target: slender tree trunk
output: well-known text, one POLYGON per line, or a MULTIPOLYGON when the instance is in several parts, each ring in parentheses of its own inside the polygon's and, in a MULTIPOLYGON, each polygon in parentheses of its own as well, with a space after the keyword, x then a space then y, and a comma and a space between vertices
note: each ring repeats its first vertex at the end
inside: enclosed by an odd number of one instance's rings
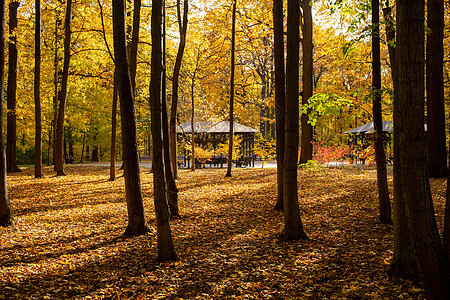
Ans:
POLYGON ((117 72, 115 69, 114 76, 113 98, 112 109, 112 123, 111 142, 111 146, 110 169, 110 181, 114 181, 116 177, 115 167, 116 157, 116 147, 117 125, 117 113, 118 91, 117 72))
MULTIPOLYGON (((7 184, 6 167, 6 160, 4 147, 3 130, 3 122, 0 122, 0 226, 4 227, 12 225, 13 221, 9 199, 8 194, 7 184)), ((3 99, 4 89, 4 55, 5 51, 4 47, 5 41, 5 1, 1 1, 0 4, 0 99, 3 99)), ((4 113, 3 108, 3 101, 0 101, 0 116, 3 120, 4 113)))
MULTIPOLYGON (((408 219, 405 200, 403 196, 402 188, 400 180, 401 176, 401 166, 400 157, 402 154, 396 141, 397 136, 394 133, 394 176, 393 180, 394 186, 393 212, 394 242, 394 252, 392 261, 388 271, 389 276, 413 279, 417 278, 418 274, 418 267, 415 258, 413 244, 409 226, 407 221, 408 219)), ((386 32, 389 55, 394 91, 398 88, 398 80, 395 55, 395 28, 389 1, 385 1, 385 7, 383 10, 384 18, 386 25, 386 32)), ((401 117, 401 110, 398 109, 394 111, 394 121, 401 117)), ((401 123, 395 125, 395 130, 401 131, 401 123)), ((394 92, 394 105, 398 102, 396 93, 394 92)))
POLYGON ((424 79, 424 1, 416 0, 398 0, 397 5, 397 37, 396 60, 399 82, 396 92, 398 102, 394 104, 394 110, 401 110, 401 117, 395 120, 394 124, 401 123, 401 131, 395 126, 395 135, 399 135, 395 142, 399 142, 399 149, 402 153, 400 158, 401 170, 401 176, 400 180, 409 216, 409 223, 414 244, 415 253, 422 279, 424 283, 425 292, 428 299, 450 299, 450 267, 442 246, 436 222, 428 179, 426 159, 424 123, 424 106, 425 102, 424 79))
POLYGON ((230 99, 229 132, 229 140, 228 159, 227 163, 228 165, 226 177, 231 177, 232 175, 231 173, 233 157, 233 142, 234 134, 233 130, 234 124, 234 92, 235 88, 234 84, 235 76, 235 44, 236 22, 236 9, 237 1, 233 0, 232 15, 232 26, 231 49, 231 64, 230 87, 230 99))
POLYGON ((186 42, 187 25, 188 19, 188 0, 184 0, 183 19, 181 19, 181 13, 180 0, 177 0, 177 14, 180 36, 180 42, 175 63, 174 67, 172 83, 172 100, 169 129, 170 133, 170 151, 173 175, 176 180, 178 176, 177 157, 177 143, 176 126, 177 116, 178 98, 179 76, 180 73, 182 60, 186 42))
POLYGON ((141 188, 138 155, 136 119, 133 93, 129 70, 129 66, 127 53, 125 27, 125 5, 124 0, 113 0, 113 25, 114 49, 120 105, 122 130, 122 139, 124 166, 125 188, 128 216, 128 225, 124 234, 130 236, 136 236, 146 234, 150 231, 145 218, 141 188))
POLYGON ((9 51, 9 61, 7 95, 7 143, 6 148, 7 172, 19 172, 20 170, 17 164, 16 157, 16 143, 17 137, 16 114, 16 101, 17 79, 17 66, 18 52, 16 44, 17 40, 17 36, 15 32, 17 28, 18 19, 17 16, 17 12, 20 2, 13 1, 9 3, 9 34, 10 36, 8 45, 9 51))
POLYGON ((443 44, 444 34, 444 0, 427 0, 427 25, 430 30, 427 35, 426 54, 426 84, 427 106, 427 135, 426 133, 428 158, 429 176, 433 178, 443 178, 447 176, 447 162, 445 125, 444 88, 444 63, 444 48, 443 44))
POLYGON ((63 151, 64 129, 65 113, 67 101, 68 81, 70 62, 71 33, 72 5, 72 0, 67 0, 67 7, 65 21, 64 55, 64 61, 63 68, 61 89, 59 95, 59 101, 58 114, 56 128, 55 160, 55 165, 57 176, 62 176, 66 175, 64 171, 64 155, 63 151))
MULTIPOLYGON (((303 37, 302 41, 303 49, 303 81, 302 104, 306 105, 313 94, 313 38, 313 25, 311 7, 309 0, 302 0, 300 3, 303 13, 303 23, 302 27, 303 37)), ((312 125, 308 123, 308 114, 302 114, 301 119, 301 146, 300 163, 306 163, 313 158, 313 129, 312 125)))
MULTIPOLYGON (((59 91, 58 93, 59 87, 58 85, 59 71, 58 65, 59 57, 58 53, 59 49, 59 26, 61 22, 58 10, 57 12, 55 23, 55 35, 54 58, 54 86, 53 109, 52 130, 53 152, 52 161, 55 165, 55 154, 56 136, 56 132, 58 113, 58 107, 59 91)), ((51 143, 49 139, 49 149, 51 143)), ((56 166, 54 166, 54 170, 56 171, 56 166)))
POLYGON ((300 12, 298 0, 288 0, 287 17, 287 62, 286 73, 285 126, 285 148, 283 181, 284 185, 283 193, 284 197, 284 215, 285 223, 283 237, 288 240, 302 239, 306 237, 303 227, 300 215, 298 199, 298 189, 297 170, 299 137, 299 42, 299 28, 300 12))
POLYGON ((391 216, 391 210, 387 180, 386 158, 384 148, 384 136, 382 123, 381 86, 381 70, 380 47, 379 5, 379 0, 372 0, 372 73, 373 71, 372 80, 373 108, 374 126, 376 133, 375 147, 377 171, 377 180, 379 203, 379 219, 381 223, 386 224, 392 223, 391 216))
POLYGON ((141 4, 141 0, 134 0, 133 18, 133 22, 132 37, 130 48, 130 73, 132 84, 133 91, 135 94, 136 86, 136 82, 137 60, 137 56, 139 40, 140 17, 141 4))
POLYGON ((194 119, 195 109, 194 111, 195 105, 194 98, 195 94, 194 93, 196 71, 198 70, 194 70, 194 73, 192 78, 191 91, 191 138, 192 136, 191 143, 191 160, 192 164, 191 167, 191 171, 195 171, 195 134, 194 119))
POLYGON ((284 25, 283 0, 274 0, 273 3, 274 38, 274 50, 275 72, 275 97, 276 119, 276 142, 277 164, 277 201, 275 207, 275 209, 280 211, 283 210, 283 166, 284 160, 285 130, 285 95, 284 44, 284 25))
POLYGON ((164 4, 163 11, 163 63, 162 86, 161 100, 162 108, 162 122, 163 142, 165 177, 166 186, 167 194, 167 201, 170 211, 170 215, 172 218, 179 217, 178 202, 178 189, 177 189, 173 174, 170 153, 169 131, 168 116, 167 107, 166 84, 166 29, 165 8, 164 4))
POLYGON ((42 113, 41 100, 40 89, 41 67, 41 0, 36 0, 35 3, 36 14, 35 27, 35 74, 34 83, 35 117, 35 153, 34 157, 35 169, 35 178, 39 178, 43 177, 42 170, 42 113))
POLYGON ((176 260, 177 259, 172 238, 170 224, 170 215, 167 203, 163 149, 162 130, 162 92, 163 58, 163 43, 162 45, 164 0, 152 0, 151 32, 152 40, 151 69, 150 95, 151 117, 151 127, 153 142, 153 167, 154 189, 154 200, 157 230, 158 246, 158 261, 176 260))

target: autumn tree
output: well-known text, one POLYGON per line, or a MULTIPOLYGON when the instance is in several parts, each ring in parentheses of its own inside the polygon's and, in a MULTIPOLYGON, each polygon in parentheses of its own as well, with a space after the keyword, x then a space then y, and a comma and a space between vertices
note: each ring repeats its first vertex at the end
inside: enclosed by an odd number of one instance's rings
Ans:
POLYGON ((275 207, 276 210, 283 210, 283 170, 284 156, 285 134, 285 89, 284 44, 284 23, 283 0, 274 0, 273 5, 274 41, 275 92, 276 131, 277 175, 277 201, 275 207))
POLYGON ((140 177, 138 154, 136 124, 136 117, 135 113, 134 98, 130 76, 126 42, 125 23, 125 5, 124 0, 113 0, 113 22, 114 44, 114 54, 116 65, 117 79, 121 113, 122 135, 122 141, 124 165, 125 188, 128 216, 128 225, 124 235, 135 236, 146 234, 150 231, 145 218, 141 188, 140 177))
POLYGON ((17 12, 20 2, 16 1, 9 2, 9 35, 10 35, 8 44, 9 54, 8 75, 7 98, 7 143, 6 148, 7 172, 16 172, 21 171, 17 165, 16 157, 17 151, 16 140, 17 142, 16 107, 17 77, 17 62, 18 58, 17 41, 17 36, 16 31, 18 23, 17 12))
POLYGON ((380 4, 378 0, 372 0, 372 88, 374 128, 376 132, 375 148, 377 172, 377 180, 379 203, 379 220, 384 224, 389 224, 392 222, 391 217, 391 210, 387 180, 386 157, 384 147, 384 137, 382 121, 381 92, 381 71, 380 48, 380 37, 379 14, 379 10, 380 4))
POLYGON ((170 151, 173 174, 174 178, 176 179, 178 175, 177 174, 178 169, 177 166, 177 143, 176 128, 178 105, 179 78, 183 56, 184 51, 186 43, 186 39, 188 19, 188 0, 184 0, 183 13, 183 18, 181 15, 181 7, 180 0, 177 0, 177 18, 180 36, 180 40, 172 77, 172 99, 171 108, 169 130, 170 140, 170 151))
POLYGON ((35 3, 36 16, 35 25, 35 76, 34 87, 35 109, 35 153, 34 157, 35 165, 35 177, 39 178, 43 176, 42 171, 42 110, 40 90, 41 66, 41 4, 40 0, 36 0, 35 3))
POLYGON ((288 0, 287 13, 287 45, 286 80, 285 119, 286 124, 285 131, 285 148, 283 182, 284 215, 285 223, 283 235, 285 239, 292 240, 306 238, 300 215, 298 199, 297 165, 298 159, 299 133, 299 42, 299 31, 300 9, 297 1, 293 0, 288 0))
MULTIPOLYGON (((314 88, 313 83, 313 24, 311 6, 311 2, 308 0, 301 0, 300 4, 302 11, 302 19, 303 21, 301 25, 303 36, 302 40, 303 50, 303 81, 302 104, 307 105, 310 98, 312 97, 314 88)), ((313 130, 312 126, 308 121, 308 114, 302 114, 301 119, 301 146, 300 163, 307 163, 308 160, 312 160, 313 154, 313 130)))
MULTIPOLYGON (((5 227, 11 225, 13 220, 11 210, 8 194, 7 184, 6 167, 6 160, 4 148, 3 135, 3 122, 0 122, 0 190, 0 226, 5 227)), ((1 1, 0 4, 0 99, 3 99, 4 89, 4 59, 5 27, 5 1, 1 1)), ((3 117, 3 101, 0 101, 0 116, 3 117)))
POLYGON ((55 168, 58 176, 65 176, 64 167, 64 129, 65 115, 67 102, 68 82, 70 62, 71 40, 72 6, 72 0, 67 0, 66 15, 64 24, 65 28, 64 45, 64 58, 62 74, 62 79, 61 88, 58 94, 59 100, 57 121, 56 125, 55 156, 55 168))
POLYGON ((233 138, 234 134, 233 130, 234 124, 234 111, 235 77, 235 51, 236 45, 235 47, 236 41, 235 43, 236 37, 236 0, 233 0, 232 9, 232 20, 231 43, 231 62, 230 85, 230 92, 229 129, 229 135, 228 140, 229 144, 227 165, 227 170, 226 177, 231 177, 231 173, 233 158, 232 160, 233 150, 233 138))
POLYGON ((444 0, 427 0, 427 26, 429 30, 426 43, 426 88, 427 110, 427 132, 426 139, 427 145, 429 176, 433 178, 442 177, 446 177, 447 173, 447 165, 446 160, 447 156, 446 149, 445 120, 444 95, 444 48, 443 44, 444 34, 444 0))
POLYGON ((427 298, 432 299, 450 299, 450 267, 441 242, 434 212, 427 172, 424 123, 425 84, 424 73, 424 1, 416 0, 412 1, 400 0, 397 3, 397 23, 396 60, 397 75, 399 80, 395 92, 396 96, 394 106, 395 128, 394 143, 398 143, 394 157, 399 156, 399 164, 394 164, 394 168, 400 168, 401 176, 395 183, 394 189, 400 186, 406 205, 409 216, 408 220, 397 220, 401 222, 407 222, 411 230, 415 254, 424 285, 427 298))
POLYGON ((177 259, 172 239, 170 224, 170 217, 166 195, 166 189, 163 148, 164 144, 162 138, 162 77, 164 72, 163 59, 163 22, 164 0, 152 0, 151 32, 152 40, 151 70, 150 93, 151 119, 151 127, 153 142, 153 164, 154 199, 158 245, 158 260, 162 261, 175 260, 177 259))

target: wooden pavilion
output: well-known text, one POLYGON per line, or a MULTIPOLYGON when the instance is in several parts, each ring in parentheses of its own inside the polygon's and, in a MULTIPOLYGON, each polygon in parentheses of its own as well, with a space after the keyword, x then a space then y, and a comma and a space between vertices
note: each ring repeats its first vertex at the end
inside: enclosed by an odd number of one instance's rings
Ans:
MULTIPOLYGON (((216 155, 216 147, 221 143, 225 143, 228 138, 230 126, 228 121, 212 122, 214 121, 203 121, 199 122, 194 122, 194 143, 199 146, 205 149, 211 144, 214 151, 214 158, 216 155)), ((259 131, 257 130, 234 122, 233 127, 234 134, 242 137, 241 148, 242 159, 253 156, 253 151, 255 139, 255 133, 259 131)), ((192 134, 191 122, 185 122, 177 126, 177 138, 179 142, 186 140, 192 140, 186 136, 191 136, 192 134)), ((185 152, 185 158, 187 153, 185 152)))

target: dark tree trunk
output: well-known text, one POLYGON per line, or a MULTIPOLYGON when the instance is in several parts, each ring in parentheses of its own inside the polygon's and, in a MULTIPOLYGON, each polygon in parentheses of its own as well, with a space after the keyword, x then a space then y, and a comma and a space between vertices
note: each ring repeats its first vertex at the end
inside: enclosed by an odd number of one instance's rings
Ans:
POLYGON ((398 143, 401 154, 400 159, 401 175, 400 182, 409 215, 409 222, 417 261, 425 289, 425 293, 428 299, 450 299, 450 268, 442 246, 436 222, 428 179, 426 159, 424 123, 424 106, 425 102, 424 79, 424 1, 416 0, 398 0, 397 5, 397 36, 396 61, 399 81, 396 92, 398 102, 394 104, 394 109, 402 114, 395 114, 400 117, 394 120, 396 124, 401 124, 400 128, 394 127, 396 137, 394 143, 398 143))
POLYGON ((170 211, 170 215, 172 218, 179 217, 178 202, 178 190, 174 178, 171 161, 170 152, 169 131, 168 116, 167 107, 166 84, 166 29, 165 10, 164 6, 163 17, 163 63, 162 86, 161 100, 162 110, 162 122, 163 142, 165 177, 166 186, 167 192, 167 201, 170 211))
POLYGON ((226 177, 232 177, 231 171, 232 167, 233 155, 233 142, 234 134, 233 130, 234 124, 234 92, 235 88, 234 84, 235 76, 235 43, 236 21, 236 9, 237 1, 233 0, 232 13, 232 30, 231 35, 232 33, 231 42, 231 63, 230 86, 230 96, 229 127, 229 143, 228 156, 227 165, 228 163, 226 177))
POLYGON ((276 142, 277 164, 277 201, 275 207, 275 209, 280 211, 283 210, 283 166, 284 160, 285 130, 285 95, 284 44, 284 25, 283 2, 282 0, 273 0, 273 7, 274 33, 274 52, 275 74, 275 97, 276 119, 276 142))
MULTIPOLYGON (((449 260, 450 262, 450 174, 448 174, 447 180, 446 201, 445 212, 444 225, 443 242, 444 250, 446 254, 448 262, 449 260)), ((450 158, 450 148, 449 150, 449 160, 450 158)))
POLYGON ((18 52, 16 44, 17 40, 16 32, 18 20, 17 17, 17 12, 20 2, 9 2, 9 34, 10 36, 8 45, 9 51, 8 85, 7 88, 7 141, 6 150, 7 172, 19 172, 20 170, 17 165, 16 156, 16 142, 17 138, 16 115, 16 101, 17 79, 17 66, 18 52))
MULTIPOLYGON (((393 215, 394 231, 394 252, 392 262, 387 273, 391 276, 396 277, 415 279, 418 275, 418 267, 415 258, 412 239, 409 227, 407 221, 408 219, 405 200, 403 197, 402 189, 400 180, 401 176, 401 166, 400 157, 401 153, 398 147, 398 142, 394 142, 394 180, 393 178, 394 188, 393 215)), ((398 81, 395 60, 395 28, 389 1, 385 1, 386 5, 383 11, 384 17, 386 24, 386 32, 391 69, 394 91, 397 89, 398 81)), ((401 111, 397 109, 394 112, 394 120, 397 120, 401 115, 401 111)), ((396 94, 394 92, 394 105, 398 102, 396 94)), ((396 124, 396 128, 401 131, 401 124, 396 124)), ((399 137, 394 135, 394 140, 399 137)))
POLYGON ((117 73, 115 69, 114 76, 113 98, 112 109, 112 124, 111 141, 111 145, 110 168, 110 181, 114 181, 116 177, 115 173, 116 151, 116 147, 117 125, 117 110, 118 94, 118 90, 117 73))
POLYGON ((427 25, 430 30, 427 36, 426 53, 426 84, 427 106, 427 135, 426 133, 427 144, 429 176, 433 178, 443 178, 447 176, 447 159, 446 146, 445 123, 444 90, 444 68, 443 70, 444 52, 443 42, 444 36, 444 0, 427 0, 427 25))
POLYGON ((381 70, 380 47, 379 5, 379 0, 372 0, 372 83, 373 108, 374 124, 374 128, 376 131, 376 136, 375 147, 377 171, 377 180, 379 203, 379 219, 381 223, 386 224, 392 223, 391 216, 391 210, 387 180, 386 159, 384 148, 384 136, 382 124, 381 83, 381 70))
MULTIPOLYGON (((54 66, 54 85, 53 108, 52 131, 51 139, 49 142, 49 154, 51 146, 53 146, 52 151, 53 149, 52 163, 55 164, 55 154, 56 136, 56 132, 58 113, 58 104, 59 92, 58 94, 59 86, 58 88, 59 69, 58 65, 59 59, 59 54, 58 56, 59 48, 59 27, 61 23, 59 11, 56 12, 55 27, 55 33, 54 58, 53 62, 54 66), (51 145, 52 143, 53 141, 53 145, 51 145)), ((54 166, 55 171, 57 166, 54 166)))
POLYGON ((151 32, 152 40, 151 69, 150 95, 151 117, 151 127, 153 142, 153 162, 152 166, 153 170, 154 186, 154 200, 157 230, 158 248, 158 261, 176 260, 177 259, 172 238, 170 224, 170 215, 167 202, 163 151, 162 128, 162 105, 161 101, 162 97, 163 53, 163 44, 162 44, 164 0, 152 0, 151 32))
POLYGON ((34 89, 35 111, 35 153, 34 157, 35 169, 35 178, 39 178, 43 177, 42 168, 42 111, 40 90, 41 68, 41 0, 36 0, 35 3, 36 14, 35 27, 35 68, 34 89))
MULTIPOLYGON (((300 3, 303 13, 303 23, 302 27, 303 37, 302 41, 303 49, 303 81, 302 104, 304 105, 308 103, 309 98, 311 98, 313 94, 313 38, 312 40, 313 32, 313 25, 311 8, 309 0, 302 0, 300 3)), ((312 125, 308 123, 308 114, 302 114, 301 119, 301 146, 300 163, 306 163, 313 158, 313 130, 312 125)))
MULTIPOLYGON (((3 135, 3 122, 0 122, 0 226, 4 227, 12 225, 13 221, 9 199, 8 194, 7 186, 6 165, 6 160, 4 148, 3 135)), ((5 51, 4 47, 5 39, 5 1, 1 1, 0 4, 0 99, 3 99, 4 89, 4 55, 5 51)), ((0 101, 0 116, 3 119, 4 114, 3 109, 3 101, 0 101)))
POLYGON ((59 101, 58 114, 56 128, 55 160, 55 168, 58 176, 65 176, 64 167, 63 143, 64 137, 64 129, 65 113, 67 101, 68 81, 70 62, 71 33, 72 5, 72 0, 67 0, 67 7, 65 21, 64 53, 64 61, 63 68, 61 89, 59 93, 59 101))
POLYGON ((139 38, 140 16, 141 4, 141 0, 134 0, 133 17, 133 23, 132 36, 130 48, 130 73, 133 91, 135 94, 136 81, 137 61, 137 57, 139 38))
POLYGON ((120 106, 122 130, 122 139, 124 166, 125 188, 128 216, 128 225, 124 234, 130 236, 136 236, 145 234, 150 231, 145 218, 141 188, 138 156, 137 137, 136 120, 133 91, 130 77, 126 43, 125 26, 125 5, 124 0, 113 0, 113 21, 114 49, 120 106))
POLYGON ((177 14, 180 36, 180 42, 175 63, 173 72, 172 87, 172 99, 170 119, 170 125, 169 129, 170 133, 170 151, 173 175, 176 180, 178 176, 177 159, 177 143, 176 126, 177 116, 178 98, 179 76, 180 73, 182 60, 186 42, 187 25, 188 21, 188 0, 184 0, 183 19, 181 19, 181 13, 180 0, 177 0, 177 14))
POLYGON ((194 119, 195 109, 194 111, 195 105, 194 99, 195 95, 194 90, 196 73, 197 69, 195 69, 192 77, 191 90, 191 141, 191 163, 192 161, 191 167, 191 171, 195 171, 195 136, 194 119))
POLYGON ((284 197, 284 215, 285 223, 283 235, 285 239, 292 240, 306 238, 300 215, 298 199, 298 189, 297 170, 299 137, 299 37, 299 29, 300 11, 298 1, 294 0, 288 0, 287 17, 287 55, 286 80, 285 119, 285 148, 283 181, 284 185, 283 193, 284 197))

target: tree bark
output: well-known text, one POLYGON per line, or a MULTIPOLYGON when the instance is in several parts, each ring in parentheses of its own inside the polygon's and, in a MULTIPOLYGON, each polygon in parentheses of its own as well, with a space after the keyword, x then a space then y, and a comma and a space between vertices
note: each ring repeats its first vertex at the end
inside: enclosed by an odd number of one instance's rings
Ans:
POLYGON ((113 0, 113 24, 114 46, 114 52, 116 67, 121 116, 122 132, 122 139, 124 166, 125 188, 128 216, 128 225, 124 234, 128 236, 136 236, 146 234, 150 231, 145 218, 141 189, 137 141, 136 117, 132 87, 130 76, 126 43, 125 26, 125 5, 124 0, 113 0))
POLYGON ((226 177, 232 177, 231 171, 232 167, 233 155, 233 143, 234 133, 233 129, 234 125, 234 92, 235 88, 234 84, 235 78, 235 44, 236 22, 236 9, 237 1, 233 0, 232 9, 232 30, 231 35, 232 33, 231 42, 231 63, 230 86, 230 100, 229 123, 229 144, 227 165, 227 170, 226 177))
POLYGON ((130 48, 130 73, 133 91, 134 95, 136 90, 136 83, 137 61, 137 56, 139 40, 140 17, 141 4, 141 0, 134 0, 133 15, 133 23, 132 36, 130 48))
POLYGON ((178 202, 178 190, 174 178, 171 161, 170 152, 169 131, 168 116, 167 107, 166 84, 166 29, 165 8, 164 4, 163 17, 163 64, 162 87, 161 99, 162 109, 162 121, 163 143, 165 176, 166 188, 167 192, 166 196, 171 218, 179 217, 178 202))
POLYGON ((302 239, 306 237, 303 227, 300 215, 298 199, 298 189, 297 170, 299 137, 299 37, 299 29, 300 11, 298 1, 294 0, 288 0, 287 15, 287 60, 286 75, 285 128, 285 148, 283 181, 284 185, 283 193, 284 197, 284 215, 285 223, 283 237, 288 240, 302 239))
MULTIPOLYGON (((302 29, 303 37, 302 41, 303 49, 303 81, 302 104, 306 105, 313 94, 313 26, 311 6, 309 0, 302 0, 300 3, 303 13, 303 20, 302 29)), ((313 129, 312 125, 308 123, 308 114, 302 114, 301 119, 301 151, 299 163, 306 163, 313 158, 313 129)))
MULTIPOLYGON (((11 208, 8 195, 7 183, 6 168, 6 160, 4 147, 3 130, 3 122, 0 122, 0 226, 4 227, 12 225, 13 220, 11 212, 11 208)), ((5 1, 1 1, 0 4, 0 99, 3 99, 4 91, 4 55, 5 51, 4 47, 5 41, 5 1)), ((3 101, 0 101, 0 116, 3 120, 4 113, 3 108, 3 101)))
POLYGON ((117 72, 115 69, 114 74, 114 83, 113 92, 112 115, 112 124, 111 141, 111 145, 110 168, 110 181, 114 181, 116 177, 115 171, 116 153, 116 148, 117 126, 117 113, 118 91, 117 72))
POLYGON ((444 0, 427 0, 427 25, 430 31, 427 35, 426 54, 426 84, 427 106, 427 130, 426 139, 429 176, 433 178, 445 178, 447 175, 447 162, 445 125, 444 88, 444 48, 443 44, 444 34, 444 0))
POLYGON ((187 26, 188 18, 188 0, 184 0, 183 19, 181 19, 181 13, 180 0, 177 0, 177 16, 179 28, 180 36, 180 42, 175 63, 173 72, 172 87, 172 100, 169 129, 170 133, 169 142, 170 140, 170 151, 173 174, 173 178, 177 179, 178 175, 177 158, 177 142, 176 125, 177 117, 178 97, 179 77, 183 55, 186 43, 187 26))
POLYGON ((391 224, 391 210, 387 180, 386 157, 384 149, 384 136, 382 123, 381 84, 381 70, 380 47, 379 5, 379 0, 372 0, 372 83, 373 111, 374 123, 374 127, 376 134, 375 148, 377 172, 377 180, 379 204, 379 219, 382 224, 391 224))
POLYGON ((72 0, 67 0, 67 7, 65 21, 64 53, 64 61, 63 68, 61 89, 59 93, 59 101, 58 114, 56 128, 55 160, 55 168, 58 176, 62 176, 66 175, 64 171, 64 156, 63 152, 64 130, 65 113, 67 101, 68 81, 70 62, 71 33, 72 5, 72 0))
POLYGON ((16 114, 16 101, 17 79, 17 68, 18 52, 16 44, 17 42, 17 36, 15 32, 18 24, 17 11, 20 3, 15 1, 9 3, 9 34, 10 36, 8 45, 9 51, 8 85, 7 88, 7 141, 6 150, 7 172, 20 172, 16 159, 16 143, 17 137, 16 114))
POLYGON ((403 153, 400 158, 401 176, 400 181, 404 198, 405 198, 415 253, 421 277, 424 283, 425 293, 428 299, 450 299, 450 268, 441 243, 435 217, 428 178, 426 159, 424 123, 424 105, 425 101, 424 80, 424 1, 416 0, 398 0, 397 5, 397 37, 396 60, 399 82, 396 92, 398 102, 394 104, 394 110, 401 110, 401 117, 395 120, 394 125, 400 122, 401 128, 394 127, 397 138, 395 142, 399 143, 399 151, 403 153))
POLYGON ((276 119, 276 142, 277 164, 277 203, 276 201, 275 209, 280 211, 283 210, 283 165, 284 161, 285 129, 285 95, 284 44, 284 25, 283 2, 282 0, 273 0, 274 42, 274 52, 275 74, 275 97, 276 119))
POLYGON ((35 27, 35 71, 34 85, 35 119, 35 152, 34 156, 35 172, 35 178, 39 178, 43 177, 42 168, 42 116, 41 95, 40 90, 41 68, 41 0, 36 0, 35 3, 36 14, 35 27))
POLYGON ((167 203, 163 149, 162 130, 162 91, 163 59, 163 44, 162 44, 164 0, 152 0, 151 32, 152 40, 151 69, 150 95, 151 117, 151 127, 153 142, 153 164, 154 192, 154 200, 157 230, 158 246, 158 261, 176 260, 177 258, 172 239, 170 224, 170 216, 167 203))

